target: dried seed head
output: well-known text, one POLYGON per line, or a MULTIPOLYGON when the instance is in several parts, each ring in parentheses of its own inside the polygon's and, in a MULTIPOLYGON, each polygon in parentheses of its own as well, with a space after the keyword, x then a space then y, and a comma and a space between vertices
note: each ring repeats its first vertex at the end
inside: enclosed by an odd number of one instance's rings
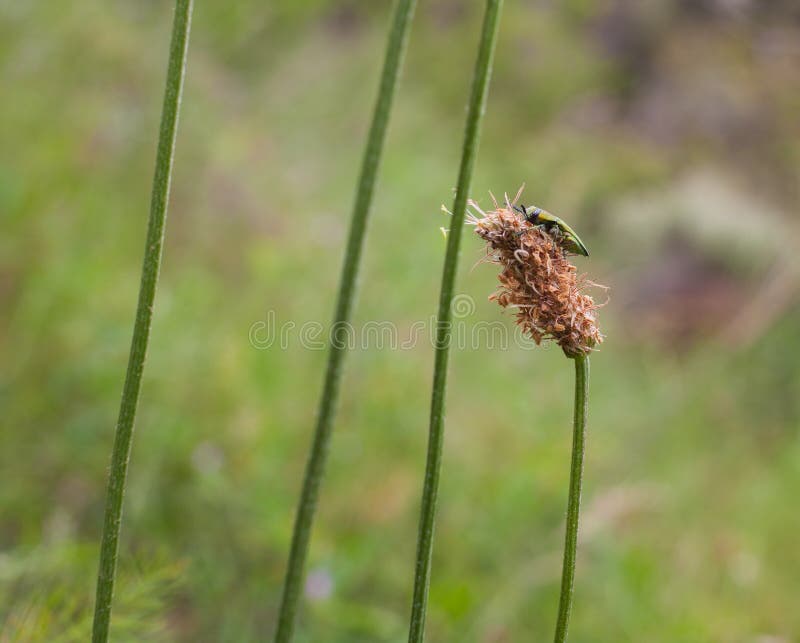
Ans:
POLYGON ((567 259, 558 231, 548 233, 540 226, 533 226, 514 210, 506 197, 505 207, 499 207, 495 200, 495 211, 483 212, 474 201, 469 203, 476 213, 469 213, 468 222, 475 226, 475 231, 487 244, 487 255, 492 262, 500 265, 502 269, 499 276, 500 287, 489 299, 497 301, 500 306, 517 308, 516 322, 537 344, 546 339, 553 339, 569 357, 591 352, 603 339, 596 320, 597 305, 592 297, 582 292, 585 286, 592 284, 577 274, 577 268, 567 259))

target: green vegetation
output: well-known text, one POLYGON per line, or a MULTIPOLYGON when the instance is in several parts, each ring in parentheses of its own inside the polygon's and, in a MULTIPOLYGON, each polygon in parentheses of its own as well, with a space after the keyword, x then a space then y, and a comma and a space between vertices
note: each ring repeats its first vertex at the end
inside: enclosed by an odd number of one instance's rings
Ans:
POLYGON ((585 455, 585 441, 588 401, 589 357, 583 354, 573 357, 575 368, 575 397, 573 415, 573 441, 571 461, 565 538, 559 606, 555 637, 556 643, 562 643, 567 640, 567 634, 574 592, 574 587, 582 480, 585 455))
POLYGON ((461 241, 472 179, 478 153, 482 121, 485 111, 503 3, 502 0, 487 0, 471 85, 463 144, 454 203, 446 233, 447 241, 436 320, 434 349, 435 353, 428 444, 421 505, 414 578, 414 584, 409 632, 409 643, 421 643, 424 639, 431 575, 431 564, 434 540, 435 522, 441 465, 443 456, 445 403, 450 349, 453 342, 453 319, 457 312, 454 300, 461 241))
MULTIPOLYGON (((608 339, 592 360, 592 391, 575 599, 570 641, 755 641, 760 636, 797 638, 800 516, 792 509, 800 479, 800 308, 787 302, 760 327, 720 346, 720 332, 773 284, 770 268, 794 234, 799 130, 791 43, 800 39, 776 7, 754 19, 660 14, 633 23, 633 33, 647 34, 643 54, 621 36, 612 56, 604 46, 609 20, 589 3, 569 2, 560 10, 507 2, 472 195, 479 201, 527 182, 526 199, 565 217, 591 249, 591 276, 613 288, 600 318, 608 339), (676 264, 695 271, 670 290, 676 264)), ((290 533, 325 363, 324 351, 252 347, 250 329, 274 310, 277 322, 327 321, 333 308, 352 195, 380 68, 389 4, 337 11, 329 1, 275 3, 197 4, 163 263, 129 477, 111 634, 112 641, 258 641, 275 625, 290 533)), ((0 54, 6 99, 0 107, 0 308, 0 640, 85 641, 89 635, 107 469, 139 281, 143 204, 149 191, 170 23, 170 3, 106 3, 84 0, 72 3, 4 3, 0 8, 0 54)), ((549 640, 557 610, 573 379, 560 350, 452 350, 446 436, 427 626, 430 641, 549 640)), ((409 350, 356 349, 350 357, 307 569, 320 583, 299 613, 296 642, 399 641, 405 639, 433 359, 430 341, 409 350)), ((443 244, 439 203, 450 203, 481 6, 420 3, 369 230, 355 324, 387 319, 407 333, 436 309, 443 244)), ((484 300, 495 284, 495 270, 479 265, 480 243, 464 238, 459 288, 476 302, 470 322, 498 320, 496 306, 484 300)))
POLYGON ((302 491, 298 503, 275 637, 276 643, 287 642, 292 639, 301 592, 316 506, 327 459, 339 393, 344 357, 348 350, 347 329, 351 324, 356 288, 367 225, 395 92, 415 7, 415 0, 397 0, 388 39, 379 88, 358 181, 332 327, 328 344, 328 358, 313 440, 304 474, 302 491))
POLYGON ((164 240, 166 217, 177 130, 178 116, 186 65, 192 7, 191 0, 176 0, 159 136, 141 280, 131 346, 111 459, 100 553, 92 637, 94 643, 103 643, 108 640, 121 527, 124 494, 135 419, 150 332, 164 240))

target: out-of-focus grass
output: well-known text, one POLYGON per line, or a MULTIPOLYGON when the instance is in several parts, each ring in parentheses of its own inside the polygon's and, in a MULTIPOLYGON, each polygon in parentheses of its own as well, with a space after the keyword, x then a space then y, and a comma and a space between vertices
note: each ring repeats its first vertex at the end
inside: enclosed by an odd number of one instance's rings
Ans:
MULTIPOLYGON (((800 630, 796 604, 800 518, 792 509, 800 479, 798 309, 789 305, 750 343, 720 346, 706 339, 664 338, 630 311, 639 275, 660 266, 661 254, 637 251, 650 222, 617 226, 617 205, 633 196, 652 201, 699 168, 713 167, 741 191, 768 201, 779 214, 791 205, 798 158, 790 86, 792 28, 767 12, 757 19, 675 14, 639 17, 655 42, 645 54, 609 31, 606 14, 577 1, 560 10, 511 3, 505 17, 474 190, 476 199, 526 183, 528 199, 564 215, 592 248, 591 275, 613 288, 602 318, 609 338, 593 361, 583 529, 572 630, 573 641, 755 641, 768 634, 790 641, 800 630), (718 119, 705 115, 707 76, 719 90, 718 119)), ((328 321, 358 158, 368 117, 387 7, 338 9, 322 2, 198 6, 183 109, 165 258, 134 445, 112 635, 117 640, 261 640, 272 624, 325 354, 301 348, 296 332, 287 350, 257 350, 249 342, 250 327, 274 310, 278 322, 328 321)), ((0 56, 5 92, 0 133, 0 302, 0 409, 0 639, 85 640, 106 470, 131 329, 160 97, 169 8, 154 4, 106 4, 85 0, 68 6, 24 2, 0 8, 0 56)), ((432 641, 513 641, 546 638, 553 628, 569 450, 571 368, 557 350, 490 349, 454 350, 448 404, 448 426, 429 620, 432 641)), ((413 350, 356 350, 350 361, 309 563, 318 587, 301 614, 299 641, 396 641, 405 638, 433 349, 422 340, 413 350)), ((357 323, 388 320, 406 337, 414 322, 431 320, 443 247, 439 203, 450 202, 472 54, 459 43, 474 41, 480 7, 464 13, 455 2, 421 5, 390 137, 366 252, 357 323)), ((479 244, 466 238, 459 286, 476 301, 466 324, 503 319, 485 296, 495 288, 493 268, 479 265, 479 244)), ((701 212, 665 205, 667 223, 720 215, 711 196, 701 212)), ((739 278, 735 264, 728 272, 748 296, 765 288, 764 273, 739 278)), ((761 210, 721 216, 724 235, 761 210)), ((769 218, 778 240, 793 238, 792 220, 769 218)), ((706 251, 694 225, 682 223, 684 237, 706 251)))

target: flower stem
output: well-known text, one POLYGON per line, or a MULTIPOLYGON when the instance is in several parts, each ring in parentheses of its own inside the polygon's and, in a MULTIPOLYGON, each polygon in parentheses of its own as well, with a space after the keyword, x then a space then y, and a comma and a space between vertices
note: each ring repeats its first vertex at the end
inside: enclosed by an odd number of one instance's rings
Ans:
POLYGON ((100 556, 92 637, 93 643, 105 643, 108 638, 117 560, 123 501, 133 430, 152 319, 154 301, 161 259, 179 110, 185 72, 193 0, 176 0, 154 176, 151 195, 150 212, 137 308, 127 369, 114 441, 108 484, 100 556))
POLYGON ((575 364, 575 389, 573 435, 570 477, 562 576, 558 616, 554 642, 562 643, 566 641, 573 594, 581 492, 585 446, 585 435, 588 401, 589 357, 583 353, 573 357, 575 364))
POLYGON ((406 46, 416 0, 397 0, 387 45, 379 89, 365 150, 351 218, 349 234, 341 275, 322 394, 320 399, 314 436, 306 467, 301 494, 297 507, 292 540, 275 637, 276 643, 286 643, 292 638, 315 510, 328 453, 336 404, 338 399, 343 361, 347 348, 347 331, 355 296, 355 286, 359 268, 367 222, 398 76, 406 46))
POLYGON ((502 4, 502 0, 487 0, 478 54, 474 70, 459 173, 448 238, 442 278, 438 312, 427 459, 419 527, 412 609, 408 639, 410 643, 417 643, 423 640, 430 579, 436 505, 442 454, 444 425, 444 406, 451 331, 452 302, 465 212, 479 141, 481 123, 484 112, 502 4))

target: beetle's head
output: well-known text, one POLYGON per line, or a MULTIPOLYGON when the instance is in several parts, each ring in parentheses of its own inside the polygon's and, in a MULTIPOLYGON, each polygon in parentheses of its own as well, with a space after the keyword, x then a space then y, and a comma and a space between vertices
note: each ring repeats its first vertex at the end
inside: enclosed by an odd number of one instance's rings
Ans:
POLYGON ((540 213, 542 212, 541 208, 533 207, 529 209, 522 205, 520 206, 514 206, 514 209, 521 214, 522 214, 526 221, 534 225, 536 224, 540 213))

